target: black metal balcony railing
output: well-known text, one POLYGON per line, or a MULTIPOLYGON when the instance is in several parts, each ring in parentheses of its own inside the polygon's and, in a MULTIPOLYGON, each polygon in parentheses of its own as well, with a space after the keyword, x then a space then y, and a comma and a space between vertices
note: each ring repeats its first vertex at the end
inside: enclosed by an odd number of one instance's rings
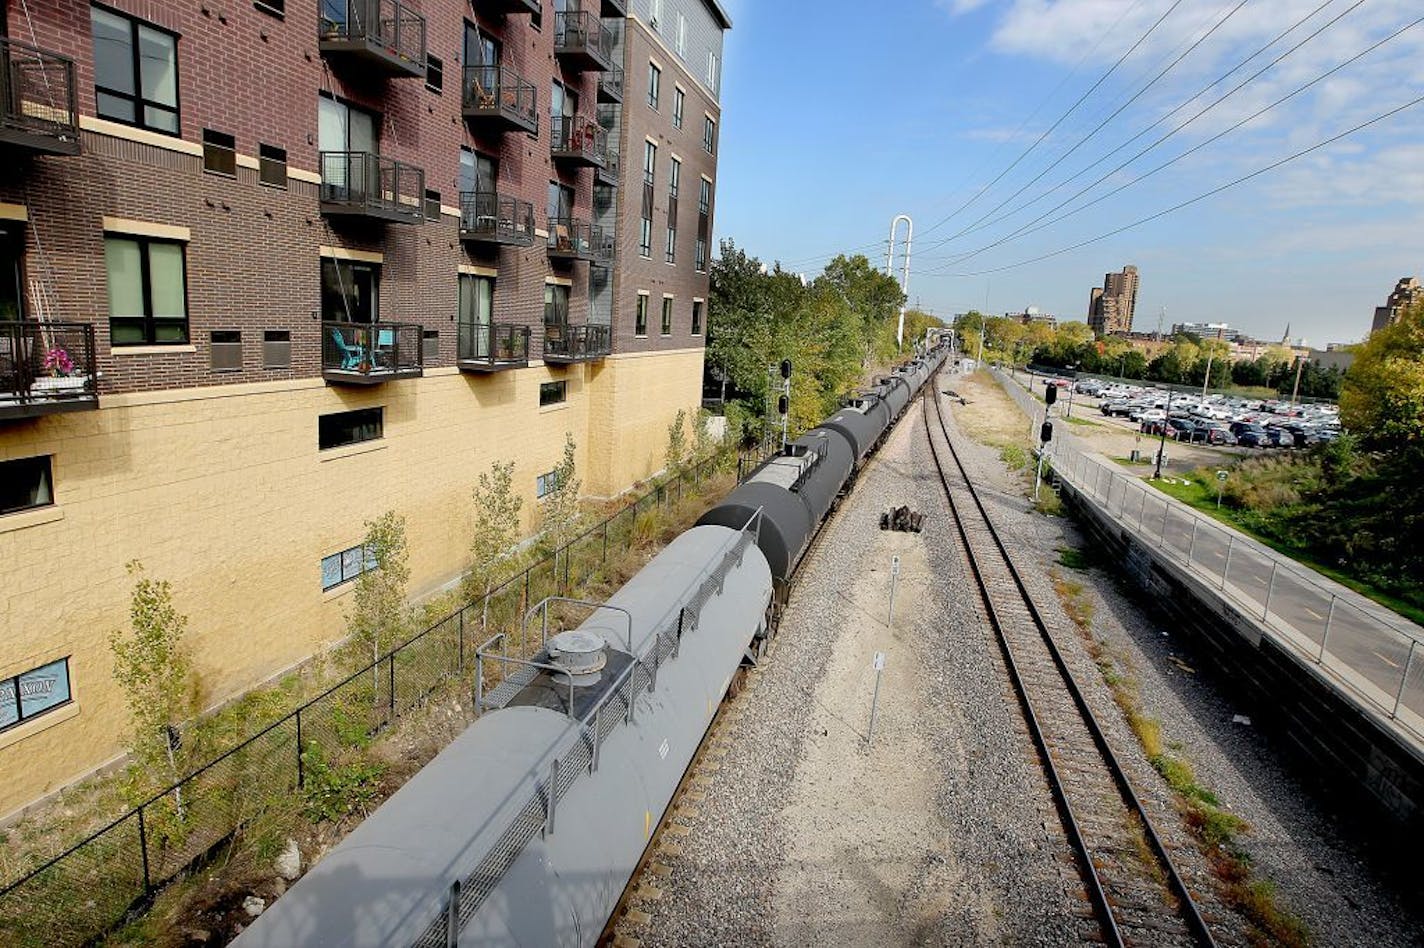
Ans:
POLYGON ((530 327, 504 323, 483 324, 461 322, 458 327, 458 360, 460 368, 477 371, 492 371, 528 366, 531 332, 530 327))
POLYGON ((611 262, 614 256, 614 236, 612 231, 577 218, 567 217, 548 218, 548 256, 555 259, 578 260, 602 263, 611 262))
POLYGON ((87 323, 64 323, 18 320, 0 322, 0 419, 32 417, 50 413, 98 408, 98 399, 94 326, 87 323))
POLYGON ((615 188, 620 184, 621 165, 619 153, 611 150, 606 153, 604 164, 596 168, 596 182, 615 188))
POLYGON ((0 36, 0 145, 13 145, 39 153, 62 155, 79 154, 80 144, 73 61, 66 57, 0 36))
POLYGON ((471 66, 465 68, 462 98, 464 117, 473 120, 486 120, 504 127, 516 128, 531 133, 537 133, 539 125, 537 102, 537 88, 509 66, 471 66))
POLYGON ((461 197, 461 239, 474 242, 508 246, 531 247, 534 242, 534 215, 532 203, 493 192, 462 192, 461 197))
POLYGON ((577 69, 603 71, 610 69, 613 64, 614 35, 592 11, 569 11, 556 13, 554 47, 555 54, 568 66, 577 69))
POLYGON ((324 377, 330 381, 364 384, 374 384, 394 379, 421 377, 423 373, 423 328, 417 324, 380 322, 372 323, 322 322, 322 365, 324 377))
POLYGON ((553 116, 550 125, 551 156, 556 160, 561 160, 577 165, 598 167, 606 163, 608 132, 597 123, 582 116, 553 116))
POLYGON ((603 325, 588 325, 574 326, 563 324, 545 326, 543 357, 546 362, 571 362, 586 361, 604 358, 611 353, 611 327, 603 325))
POLYGON ((338 152, 322 151, 320 155, 321 176, 320 203, 322 212, 331 215, 361 216, 397 222, 420 224, 424 218, 425 179, 423 169, 367 152, 338 152))
POLYGON ((319 47, 322 53, 349 55, 365 64, 393 75, 425 78, 427 66, 426 19, 399 0, 320 0, 319 47))
POLYGON ((624 69, 619 66, 613 66, 610 70, 600 73, 598 78, 597 95, 598 101, 604 103, 619 103, 623 102, 624 86, 624 69))

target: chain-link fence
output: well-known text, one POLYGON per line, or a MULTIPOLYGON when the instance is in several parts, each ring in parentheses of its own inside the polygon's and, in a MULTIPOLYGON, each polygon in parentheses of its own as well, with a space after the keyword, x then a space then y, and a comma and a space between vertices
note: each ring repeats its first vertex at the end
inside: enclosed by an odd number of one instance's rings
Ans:
MULTIPOLYGON (((1216 588, 1218 594, 1256 621, 1275 642, 1330 673, 1330 678, 1369 706, 1420 738, 1424 736, 1424 630, 1352 590, 1330 580, 1168 495, 1085 446, 1062 426, 1056 426, 1048 457, 1055 474, 1092 500, 1142 542, 1216 588)), ((1000 383, 1032 420, 1035 436, 1044 406, 1019 384, 998 372, 1000 383)))
MULTIPOLYGON (((326 792, 338 796, 363 750, 386 728, 444 687, 473 675, 476 648, 496 631, 518 636, 527 610, 546 597, 566 594, 590 582, 636 542, 639 516, 697 495, 704 481, 714 475, 721 458, 710 458, 680 472, 473 602, 448 615, 72 847, 6 883, 0 891, 0 944, 21 948, 86 943, 102 935, 146 903, 159 888, 206 859, 240 830, 276 809, 292 806, 294 792, 319 814, 326 792)), ((539 645, 537 636, 527 643, 520 637, 523 648, 539 645)), ((756 466, 739 464, 738 474, 756 466)))

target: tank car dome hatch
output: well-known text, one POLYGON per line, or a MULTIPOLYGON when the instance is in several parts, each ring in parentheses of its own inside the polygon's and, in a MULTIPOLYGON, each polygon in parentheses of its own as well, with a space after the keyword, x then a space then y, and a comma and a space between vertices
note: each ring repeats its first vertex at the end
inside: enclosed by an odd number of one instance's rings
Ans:
POLYGON ((607 663, 606 642, 604 636, 595 631, 576 629, 563 632, 550 639, 547 646, 550 663, 566 671, 563 680, 572 682, 575 687, 587 687, 597 683, 601 677, 601 671, 607 663))

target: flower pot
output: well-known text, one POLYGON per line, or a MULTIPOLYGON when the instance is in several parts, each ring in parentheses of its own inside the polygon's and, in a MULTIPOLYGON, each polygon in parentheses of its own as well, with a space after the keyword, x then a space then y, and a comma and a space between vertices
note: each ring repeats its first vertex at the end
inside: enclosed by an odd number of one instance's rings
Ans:
POLYGON ((82 376, 72 377, 41 377, 34 380, 31 387, 32 394, 52 396, 56 395, 81 393, 85 391, 88 379, 82 376))

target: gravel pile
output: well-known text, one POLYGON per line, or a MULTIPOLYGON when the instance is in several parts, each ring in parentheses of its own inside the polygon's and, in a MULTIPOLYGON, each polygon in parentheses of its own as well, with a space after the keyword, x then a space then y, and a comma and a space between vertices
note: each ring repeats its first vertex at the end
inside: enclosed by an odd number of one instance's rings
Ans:
POLYGON ((728 748, 689 813, 677 819, 692 831, 671 841, 680 851, 656 853, 653 863, 670 871, 644 877, 662 896, 633 901, 651 920, 621 923, 617 932, 647 945, 840 944, 1062 944, 1083 939, 1085 904, 1045 785, 1003 677, 978 602, 955 551, 957 539, 935 480, 918 407, 913 407, 836 516, 802 572, 771 657, 730 710, 735 721, 724 725, 728 748), (866 651, 884 642, 892 655, 873 749, 862 749, 871 674, 866 651), (876 528, 881 510, 905 503, 927 514, 923 534, 883 534, 876 528), (902 551, 902 573, 894 632, 883 627, 888 550, 902 551))

